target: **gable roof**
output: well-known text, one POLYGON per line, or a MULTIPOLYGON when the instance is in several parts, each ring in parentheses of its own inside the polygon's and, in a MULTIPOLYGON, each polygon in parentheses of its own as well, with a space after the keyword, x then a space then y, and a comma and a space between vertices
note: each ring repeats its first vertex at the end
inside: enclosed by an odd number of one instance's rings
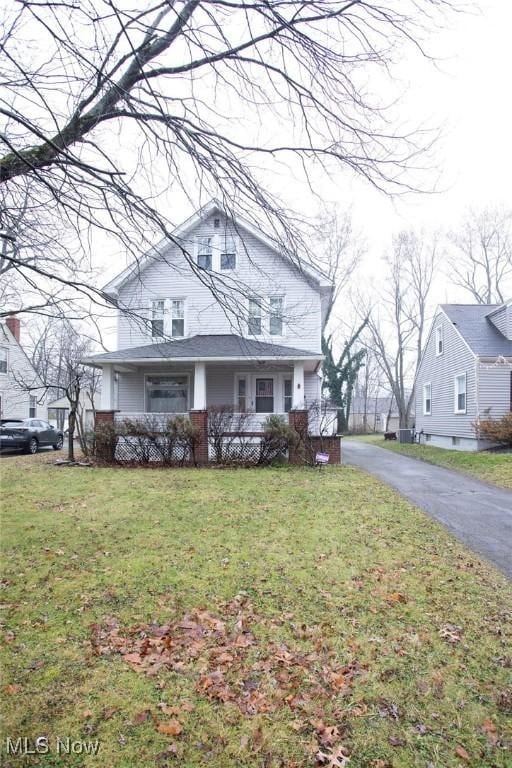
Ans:
POLYGON ((488 316, 504 305, 443 304, 439 305, 474 354, 480 357, 497 357, 501 355, 505 357, 512 357, 512 340, 507 339, 492 322, 488 316))
MULTIPOLYGON (((226 215, 233 220, 266 246, 300 272, 311 279, 321 288, 333 290, 332 280, 321 270, 313 264, 301 260, 299 264, 288 254, 278 247, 277 243, 258 229, 250 222, 242 216, 230 217, 218 200, 213 199, 181 224, 172 233, 172 237, 178 240, 184 237, 187 233, 204 219, 216 212, 226 215)), ((119 274, 104 286, 103 291, 108 294, 117 292, 121 286, 135 275, 140 273, 150 264, 159 260, 165 248, 169 246, 170 242, 168 238, 164 238, 152 248, 147 251, 141 258, 127 267, 119 274)))
POLYGON ((223 360, 231 358, 236 361, 241 358, 290 359, 324 359, 321 354, 284 346, 241 337, 233 334, 220 334, 216 335, 196 335, 188 338, 125 349, 114 352, 104 353, 86 358, 84 363, 133 362, 171 360, 223 360))

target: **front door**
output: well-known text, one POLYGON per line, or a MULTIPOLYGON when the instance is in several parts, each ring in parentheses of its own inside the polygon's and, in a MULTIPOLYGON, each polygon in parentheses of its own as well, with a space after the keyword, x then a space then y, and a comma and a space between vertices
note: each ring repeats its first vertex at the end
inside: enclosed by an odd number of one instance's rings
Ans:
POLYGON ((256 378, 255 409, 257 413, 274 413, 274 378, 256 378))

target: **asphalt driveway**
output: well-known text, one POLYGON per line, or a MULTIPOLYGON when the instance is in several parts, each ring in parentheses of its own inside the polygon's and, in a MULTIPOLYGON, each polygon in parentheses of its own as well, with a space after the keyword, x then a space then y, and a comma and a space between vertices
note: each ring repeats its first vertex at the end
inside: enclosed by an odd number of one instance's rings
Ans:
POLYGON ((343 440, 343 461, 367 471, 389 485, 441 523, 463 542, 503 571, 508 577, 512 579, 512 492, 505 489, 500 489, 454 471, 439 467, 361 442, 343 440))

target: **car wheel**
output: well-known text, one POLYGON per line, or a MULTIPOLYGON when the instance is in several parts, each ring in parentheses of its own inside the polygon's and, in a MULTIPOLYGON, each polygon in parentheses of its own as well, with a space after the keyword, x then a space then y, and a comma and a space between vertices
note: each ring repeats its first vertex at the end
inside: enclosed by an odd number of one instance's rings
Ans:
POLYGON ((59 436, 56 443, 53 445, 53 449, 56 450, 61 450, 63 446, 63 437, 61 436, 59 436))
POLYGON ((32 454, 36 454, 38 450, 38 442, 36 438, 31 438, 28 444, 26 449, 27 453, 32 454))

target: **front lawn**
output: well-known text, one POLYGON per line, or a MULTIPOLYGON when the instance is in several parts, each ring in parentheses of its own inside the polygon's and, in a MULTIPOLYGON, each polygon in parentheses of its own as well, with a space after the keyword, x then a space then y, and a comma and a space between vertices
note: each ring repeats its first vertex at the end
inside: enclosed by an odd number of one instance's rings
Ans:
POLYGON ((385 441, 382 433, 362 436, 347 436, 347 439, 363 441, 419 459, 440 466, 461 471, 474 476, 481 480, 503 487, 512 489, 512 453, 478 452, 451 450, 423 444, 401 444, 396 441, 385 441))
POLYGON ((294 768, 309 766, 392 768, 510 765, 508 724, 512 708, 510 641, 511 590, 503 577, 449 536, 447 532, 384 485, 353 468, 234 470, 150 470, 59 468, 27 458, 2 460, 3 622, 2 626, 3 766, 95 766, 103 768, 147 768, 151 766, 294 768), (34 737, 49 736, 50 755, 7 757, 5 737, 34 737), (98 755, 56 755, 55 738, 100 742, 98 755))

